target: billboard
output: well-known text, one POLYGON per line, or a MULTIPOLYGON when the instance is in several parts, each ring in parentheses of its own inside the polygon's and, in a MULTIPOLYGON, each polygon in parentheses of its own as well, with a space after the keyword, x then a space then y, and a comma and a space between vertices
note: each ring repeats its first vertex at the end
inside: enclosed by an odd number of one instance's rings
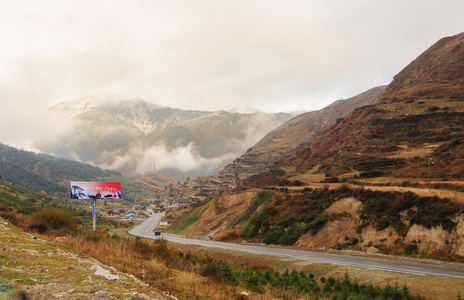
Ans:
POLYGON ((71 198, 74 199, 121 199, 121 182, 71 182, 71 198))

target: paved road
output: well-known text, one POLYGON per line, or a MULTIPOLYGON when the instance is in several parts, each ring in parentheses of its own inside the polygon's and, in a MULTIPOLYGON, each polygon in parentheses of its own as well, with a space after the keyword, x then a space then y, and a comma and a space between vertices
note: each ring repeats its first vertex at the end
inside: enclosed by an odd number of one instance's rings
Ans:
MULTIPOLYGON (((461 268, 418 263, 393 261, 384 259, 379 259, 345 255, 341 255, 325 253, 286 249, 258 246, 242 245, 238 244, 182 238, 174 235, 163 234, 163 238, 171 242, 183 244, 192 244, 223 249, 227 249, 251 253, 299 259, 362 268, 372 269, 410 274, 464 278, 464 268, 461 268)), ((161 219, 161 215, 154 215, 140 225, 128 232, 133 235, 151 239, 158 238, 154 235, 153 230, 161 219)))

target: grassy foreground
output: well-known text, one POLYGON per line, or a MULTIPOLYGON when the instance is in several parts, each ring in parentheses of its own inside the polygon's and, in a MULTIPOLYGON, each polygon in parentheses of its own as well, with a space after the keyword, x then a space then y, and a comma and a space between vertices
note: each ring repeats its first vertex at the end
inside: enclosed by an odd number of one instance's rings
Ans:
POLYGON ((172 295, 180 299, 276 299, 458 299, 464 285, 464 280, 445 278, 417 276, 358 269, 250 254, 188 246, 174 245, 162 240, 157 242, 122 238, 115 234, 111 236, 100 232, 69 235, 58 240, 51 233, 38 239, 3 221, 0 227, 1 246, 0 251, 0 294, 5 295, 25 295, 30 299, 43 299, 46 294, 48 299, 94 299, 100 297, 112 299, 122 298, 137 299, 158 299, 172 295), (96 275, 92 265, 100 266, 120 279, 112 280, 96 275))

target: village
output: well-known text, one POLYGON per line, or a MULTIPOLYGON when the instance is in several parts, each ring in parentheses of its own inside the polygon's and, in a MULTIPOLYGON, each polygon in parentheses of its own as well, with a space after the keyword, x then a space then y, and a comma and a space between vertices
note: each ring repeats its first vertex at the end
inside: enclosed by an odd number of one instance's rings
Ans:
POLYGON ((147 203, 140 203, 131 205, 127 207, 114 207, 109 209, 105 211, 105 216, 111 219, 115 219, 121 221, 126 221, 136 219, 143 219, 155 213, 159 213, 164 214, 169 211, 175 209, 186 206, 198 201, 198 200, 190 198, 167 198, 165 199, 157 199, 147 203))
MULTIPOLYGON (((122 222, 129 221, 142 220, 155 213, 165 215, 174 210, 187 206, 198 204, 204 201, 208 201, 214 197, 217 193, 230 189, 234 187, 234 181, 229 178, 229 180, 220 179, 214 176, 208 177, 200 177, 195 180, 187 180, 181 184, 175 185, 171 184, 163 190, 156 191, 150 198, 138 203, 128 204, 116 203, 110 207, 106 207, 101 211, 105 217, 122 222)), ((155 167, 152 176, 154 179, 157 175, 155 167)))

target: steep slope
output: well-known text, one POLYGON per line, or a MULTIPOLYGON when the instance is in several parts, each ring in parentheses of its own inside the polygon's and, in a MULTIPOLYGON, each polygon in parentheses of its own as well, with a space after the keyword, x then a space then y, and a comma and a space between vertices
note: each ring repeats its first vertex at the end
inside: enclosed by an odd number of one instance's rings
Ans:
POLYGON ((232 177, 238 180, 256 174, 263 173, 272 166, 275 162, 280 161, 292 155, 301 147, 308 145, 328 127, 334 124, 337 119, 344 117, 358 107, 372 104, 378 101, 385 89, 385 86, 371 89, 354 97, 344 100, 339 100, 320 110, 302 114, 290 120, 278 128, 272 131, 246 152, 232 163, 227 165, 218 175, 223 178, 232 177))
MULTIPOLYGON (((434 166, 433 177, 447 180, 464 178, 463 144, 464 134, 464 33, 450 38, 445 38, 427 50, 401 72, 388 87, 383 97, 378 103, 356 109, 354 112, 330 127, 310 145, 276 167, 287 173, 304 173, 312 170, 327 177, 364 172, 379 171, 377 176, 382 174, 394 177, 413 178, 418 177, 427 178, 428 166, 426 162, 430 157, 438 162, 434 166), (435 64, 432 73, 427 66, 435 64)), ((270 183, 273 176, 268 175, 268 180, 260 181, 270 183)))
POLYGON ((205 214, 185 232, 202 232, 218 239, 231 238, 274 244, 314 247, 354 248, 358 250, 381 251, 404 254, 424 253, 423 255, 463 256, 464 229, 464 155, 464 33, 441 40, 421 55, 401 72, 387 88, 381 99, 373 104, 357 108, 343 119, 339 119, 310 144, 302 147, 290 157, 274 164, 269 171, 248 177, 236 189, 236 194, 224 194, 214 200, 208 210, 221 217, 222 221, 212 219, 212 214, 205 214), (250 203, 245 208, 229 207, 228 201, 232 202, 241 198, 241 204, 250 203), (438 63, 431 73, 426 66, 438 63), (433 188, 429 190, 428 174, 433 188))
POLYGON ((92 258, 84 258, 73 252, 68 247, 36 238, 15 228, 0 218, 0 239, 2 246, 0 253, 2 257, 2 287, 0 295, 1 299, 89 299, 122 298, 132 295, 133 290, 139 291, 130 298, 137 299, 165 299, 160 294, 153 291, 151 287, 129 275, 102 264, 92 258), (17 295, 13 294, 16 289, 17 295), (7 297, 8 293, 11 297, 7 297))

